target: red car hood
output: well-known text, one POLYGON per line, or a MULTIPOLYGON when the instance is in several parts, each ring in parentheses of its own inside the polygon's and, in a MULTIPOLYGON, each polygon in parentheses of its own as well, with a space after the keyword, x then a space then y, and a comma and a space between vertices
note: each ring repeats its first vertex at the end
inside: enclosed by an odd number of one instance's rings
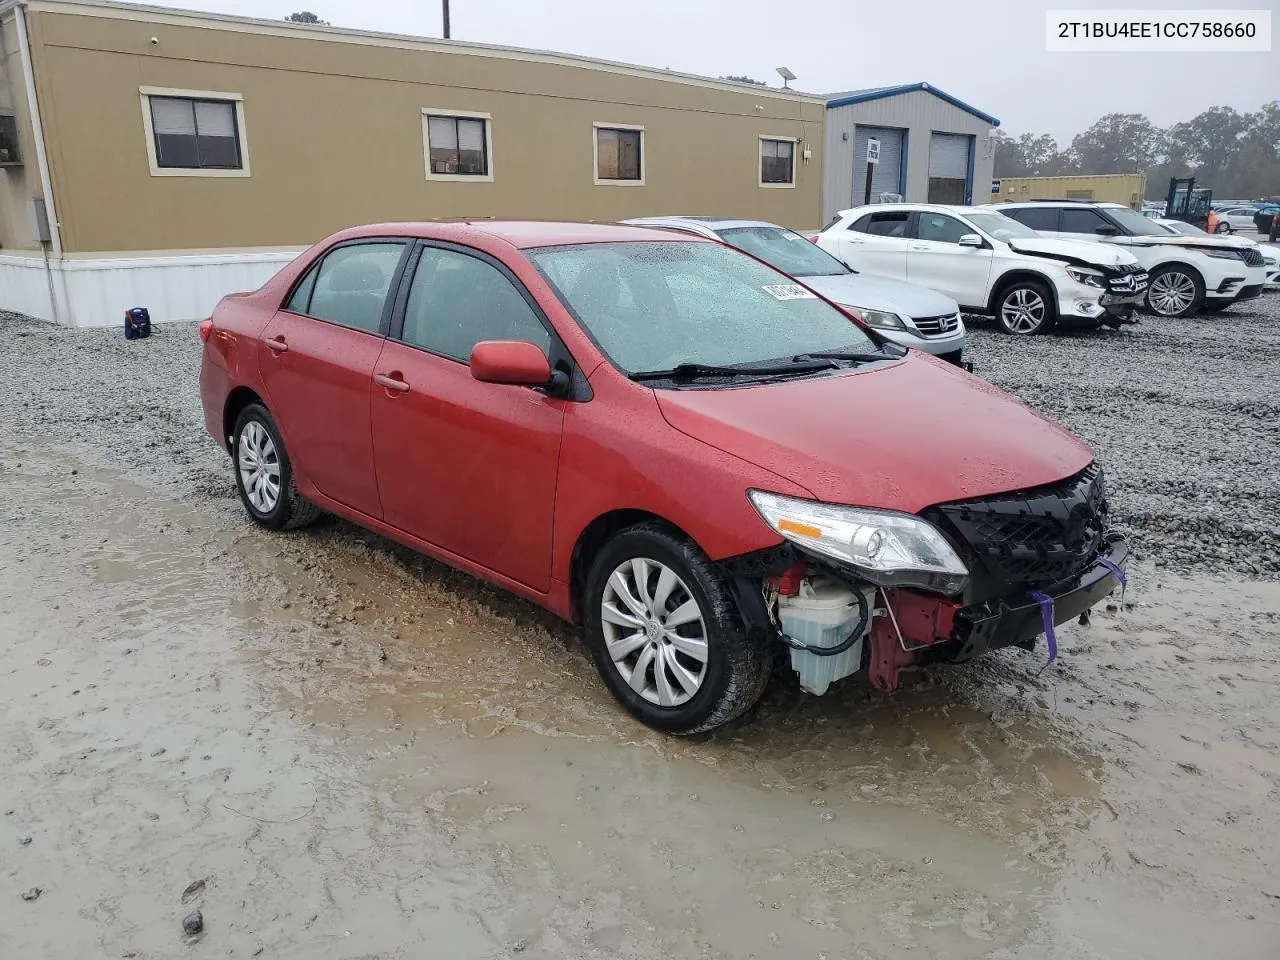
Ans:
POLYGON ((944 362, 912 355, 901 361, 842 374, 731 389, 656 391, 660 409, 674 429, 798 483, 821 501, 915 512, 936 503, 987 496, 1056 482, 1082 470, 1094 460, 1090 448, 1067 431, 991 385, 944 362))

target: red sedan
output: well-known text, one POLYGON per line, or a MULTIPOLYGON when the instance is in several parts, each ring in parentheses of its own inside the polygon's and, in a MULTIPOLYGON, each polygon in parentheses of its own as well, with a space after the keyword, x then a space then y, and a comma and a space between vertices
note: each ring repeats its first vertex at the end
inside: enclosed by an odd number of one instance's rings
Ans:
POLYGON ((1024 645, 1107 596, 1122 577, 1127 546, 1107 530, 1102 473, 1084 443, 984 382, 954 367, 884 341, 849 314, 757 259, 713 241, 629 226, 480 222, 367 226, 343 231, 313 247, 256 292, 226 297, 205 323, 201 389, 208 430, 231 453, 243 505, 254 522, 273 529, 300 526, 326 510, 493 582, 582 625, 602 678, 622 704, 645 723, 681 735, 715 728, 747 710, 761 694, 779 652, 786 651, 804 689, 821 694, 835 680, 863 671, 881 689, 893 689, 903 666, 929 661, 962 661, 997 646, 1024 645))

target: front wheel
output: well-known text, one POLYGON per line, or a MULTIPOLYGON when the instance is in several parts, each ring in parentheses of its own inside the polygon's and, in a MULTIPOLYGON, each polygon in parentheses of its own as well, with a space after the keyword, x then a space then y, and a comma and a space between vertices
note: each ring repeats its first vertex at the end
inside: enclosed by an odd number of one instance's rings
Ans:
POLYGON ((1029 336, 1047 332, 1055 325, 1057 318, 1054 294, 1046 285, 1038 281, 1026 280, 1015 283, 1002 292, 996 308, 996 319, 1001 331, 1011 335, 1029 336))
POLYGON ((1220 234, 1228 234, 1232 232, 1232 227, 1227 223, 1219 223, 1215 229, 1215 233, 1220 234))
POLYGON ((687 735, 713 730, 743 714, 760 698, 770 675, 772 660, 769 641, 744 624, 728 582, 696 545, 661 523, 644 523, 621 531, 597 553, 588 576, 583 613, 588 644, 601 678, 614 696, 634 716, 647 725, 672 734, 687 735))
POLYGON ((279 529, 301 527, 315 520, 320 512, 318 507, 301 497, 294 483, 291 464, 273 417, 263 405, 255 403, 246 407, 237 418, 233 434, 232 448, 237 487, 243 503, 251 519, 268 529, 279 529))
POLYGON ((1157 315, 1170 318, 1182 318, 1196 311, 1203 304, 1205 291, 1203 281, 1193 270, 1177 265, 1168 265, 1156 269, 1151 275, 1146 300, 1148 308, 1157 315))

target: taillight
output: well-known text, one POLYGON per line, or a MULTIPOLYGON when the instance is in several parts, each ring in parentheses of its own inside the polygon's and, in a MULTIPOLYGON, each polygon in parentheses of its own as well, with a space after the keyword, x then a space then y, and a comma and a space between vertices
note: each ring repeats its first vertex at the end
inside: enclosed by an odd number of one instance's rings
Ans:
POLYGON ((214 328, 213 322, 211 318, 201 321, 199 327, 199 336, 203 342, 207 342, 211 336, 214 328))

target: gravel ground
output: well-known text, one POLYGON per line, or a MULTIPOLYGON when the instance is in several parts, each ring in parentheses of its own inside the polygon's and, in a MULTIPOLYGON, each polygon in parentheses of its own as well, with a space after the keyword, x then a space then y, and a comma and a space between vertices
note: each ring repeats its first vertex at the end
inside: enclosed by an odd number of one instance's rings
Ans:
POLYGON ((723 960, 827 957, 854 960, 1275 960, 1280 936, 1280 820, 1280 585, 1277 574, 1276 389, 1280 296, 1242 312, 1105 332, 1015 341, 977 325, 971 351, 981 373, 1084 435, 1109 467, 1117 515, 1143 548, 1126 595, 1059 629, 1060 659, 1007 649, 958 668, 931 668, 888 697, 850 679, 817 699, 781 670, 750 717, 707 738, 666 738, 635 723, 609 698, 575 632, 536 608, 343 522, 274 535, 245 520, 226 457, 204 433, 196 388, 200 348, 192 325, 164 326, 148 341, 125 343, 118 330, 69 331, 10 316, 0 323, 0 770, 0 957, 245 957, 352 960, 433 955, 479 960, 723 960), (200 909, 205 931, 184 936, 183 917, 200 909))
MULTIPOLYGON (((1086 331, 1023 340, 1002 336, 982 319, 971 319, 971 351, 977 373, 1064 424, 1093 445, 1108 474, 1115 523, 1131 535, 1140 557, 1177 572, 1234 573, 1267 580, 1280 577, 1280 402, 1275 376, 1280 367, 1280 294, 1269 294, 1250 305, 1213 316, 1178 321, 1153 319, 1119 330, 1086 331)), ((204 432, 197 390, 200 351, 193 324, 163 325, 150 340, 126 342, 117 328, 71 331, 0 312, 0 418, 105 452, 156 481, 217 498, 225 507, 233 486, 227 461, 204 432)))

